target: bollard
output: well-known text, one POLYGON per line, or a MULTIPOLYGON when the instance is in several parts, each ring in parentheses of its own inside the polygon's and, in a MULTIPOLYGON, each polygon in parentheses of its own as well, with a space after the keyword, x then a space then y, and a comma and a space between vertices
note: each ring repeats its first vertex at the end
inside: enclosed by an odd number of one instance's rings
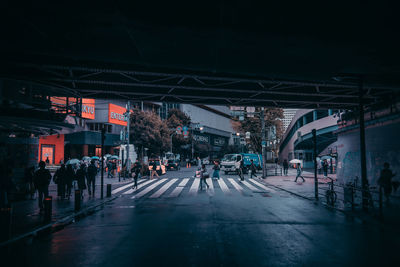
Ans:
POLYGON ((44 207, 44 219, 46 222, 50 222, 52 217, 52 196, 48 196, 44 198, 44 203, 43 201, 44 207))
POLYGON ((9 239, 10 239, 11 235, 12 214, 12 208, 9 204, 8 206, 0 208, 0 241, 5 241, 9 239))
POLYGON ((75 190, 75 211, 79 211, 81 207, 81 194, 80 190, 75 190))
POLYGON ((111 184, 107 184, 106 195, 107 197, 111 197, 111 184))

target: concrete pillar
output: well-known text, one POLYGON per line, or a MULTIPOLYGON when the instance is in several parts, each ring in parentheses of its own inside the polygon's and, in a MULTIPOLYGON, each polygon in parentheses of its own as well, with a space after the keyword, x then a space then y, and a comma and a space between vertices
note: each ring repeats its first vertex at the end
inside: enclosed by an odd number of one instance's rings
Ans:
POLYGON ((307 123, 307 121, 306 116, 303 116, 303 125, 306 125, 307 123))
POLYGON ((331 108, 330 110, 329 108, 328 113, 329 116, 333 115, 333 112, 331 108))

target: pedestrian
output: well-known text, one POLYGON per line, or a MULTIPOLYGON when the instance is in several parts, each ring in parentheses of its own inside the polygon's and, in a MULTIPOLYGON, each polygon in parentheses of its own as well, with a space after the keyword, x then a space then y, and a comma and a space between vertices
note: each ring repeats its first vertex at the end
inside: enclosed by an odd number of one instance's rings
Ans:
POLYGON ((47 157, 45 161, 46 164, 49 164, 50 162, 49 157, 47 157))
POLYGON ((77 171, 75 176, 77 181, 78 187, 79 191, 80 189, 82 200, 84 196, 83 191, 87 188, 86 183, 86 175, 87 177, 86 169, 84 164, 81 164, 79 169, 77 171))
POLYGON ((75 181, 75 172, 71 164, 68 164, 66 170, 66 195, 68 199, 71 197, 71 191, 73 184, 74 179, 75 181))
POLYGON ((393 178, 396 174, 391 171, 393 170, 390 170, 390 166, 389 163, 385 162, 384 164, 384 168, 381 172, 380 176, 378 180, 378 183, 381 188, 383 188, 386 201, 387 204, 389 204, 389 198, 392 191, 392 176, 393 178))
POLYGON ((153 178, 155 174, 159 179, 159 176, 157 172, 157 163, 155 160, 151 162, 150 165, 152 167, 151 170, 151 174, 150 179, 154 179, 153 178))
POLYGON ((255 165, 253 160, 251 158, 250 170, 251 174, 250 172, 250 178, 254 177, 252 176, 257 177, 256 172, 257 172, 257 168, 256 165, 255 165))
POLYGON ((305 182, 305 180, 303 176, 302 175, 302 170, 300 162, 297 167, 297 173, 296 177, 295 182, 297 182, 297 180, 299 177, 302 178, 303 182, 305 182))
POLYGON ((45 169, 46 165, 45 161, 40 161, 39 164, 39 168, 35 173, 33 179, 35 187, 38 191, 38 203, 40 211, 41 212, 43 212, 43 201, 45 197, 48 197, 48 187, 52 178, 49 170, 45 169))
POLYGON ((197 157, 197 164, 200 168, 201 166, 201 164, 202 162, 200 158, 201 157, 197 157))
POLYGON ((240 180, 243 181, 244 179, 244 164, 242 159, 239 164, 240 164, 239 166, 238 173, 240 180))
POLYGON ((324 178, 327 178, 328 170, 328 165, 329 165, 326 159, 322 162, 324 163, 322 165, 324 176, 324 178))
POLYGON ((112 173, 112 164, 110 160, 108 161, 107 162, 107 169, 108 175, 107 173, 107 178, 114 178, 113 174, 112 173))
POLYGON ((93 159, 92 159, 90 164, 87 169, 87 184, 89 196, 93 195, 94 197, 95 191, 95 186, 96 176, 98 172, 98 170, 95 164, 95 160, 93 159))
POLYGON ((136 159, 136 162, 135 162, 131 172, 133 173, 134 177, 133 176, 134 180, 134 185, 132 189, 136 189, 138 188, 137 183, 138 179, 140 178, 140 174, 142 167, 142 166, 138 159, 136 159))
POLYGON ((61 164, 61 166, 56 172, 53 177, 53 180, 56 185, 57 183, 57 195, 62 199, 66 198, 65 197, 67 180, 67 172, 66 168, 64 164, 61 164))
POLYGON ((220 168, 219 163, 218 161, 214 161, 213 172, 213 178, 220 179, 220 168))
POLYGON ((209 178, 209 174, 207 172, 205 164, 202 164, 200 171, 200 187, 202 191, 203 189, 203 184, 204 182, 207 187, 208 190, 209 186, 207 182, 206 181, 207 178, 209 178))
POLYGON ((283 167, 284 175, 287 176, 288 174, 288 170, 289 166, 288 161, 287 159, 284 159, 283 163, 283 167))
POLYGON ((24 175, 27 186, 27 190, 29 195, 30 195, 30 199, 32 200, 36 190, 33 183, 33 178, 35 170, 35 167, 33 166, 30 167, 25 169, 25 173, 24 175))

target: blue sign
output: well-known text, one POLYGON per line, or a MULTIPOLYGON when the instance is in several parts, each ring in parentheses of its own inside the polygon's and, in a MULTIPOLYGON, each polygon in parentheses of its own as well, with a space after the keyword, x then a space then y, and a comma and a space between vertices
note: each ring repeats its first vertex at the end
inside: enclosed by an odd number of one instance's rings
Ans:
POLYGON ((266 141, 262 141, 261 143, 263 148, 264 147, 266 146, 266 141))
POLYGON ((183 126, 183 131, 185 131, 183 132, 188 131, 188 127, 187 126, 183 126))

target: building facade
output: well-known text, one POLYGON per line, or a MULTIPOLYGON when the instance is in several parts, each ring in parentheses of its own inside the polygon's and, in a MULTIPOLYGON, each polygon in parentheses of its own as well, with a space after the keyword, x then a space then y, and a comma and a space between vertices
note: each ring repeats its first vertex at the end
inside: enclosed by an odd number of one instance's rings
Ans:
POLYGON ((282 120, 283 127, 283 131, 285 132, 290 124, 293 118, 298 110, 299 109, 283 109, 283 113, 284 117, 282 120))

